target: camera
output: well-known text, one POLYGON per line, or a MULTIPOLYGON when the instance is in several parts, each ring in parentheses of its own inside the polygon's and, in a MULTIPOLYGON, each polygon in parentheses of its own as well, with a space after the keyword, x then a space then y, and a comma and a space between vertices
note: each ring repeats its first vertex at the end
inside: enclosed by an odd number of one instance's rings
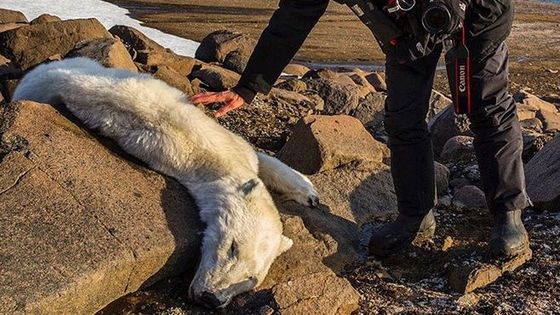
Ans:
POLYGON ((466 8, 466 4, 459 0, 429 0, 425 5, 422 11, 421 20, 422 25, 426 32, 436 35, 437 34, 452 34, 461 28, 461 22, 464 17, 464 13, 466 8))

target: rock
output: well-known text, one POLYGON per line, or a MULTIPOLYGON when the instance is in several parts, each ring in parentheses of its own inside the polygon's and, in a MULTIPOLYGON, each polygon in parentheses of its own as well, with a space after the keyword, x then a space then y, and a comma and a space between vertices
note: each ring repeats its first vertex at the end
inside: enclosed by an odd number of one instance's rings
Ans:
POLYGON ((204 65, 199 70, 195 70, 191 73, 190 78, 194 78, 199 79, 208 86, 212 89, 216 91, 221 91, 232 88, 236 85, 239 80, 240 76, 239 74, 233 71, 214 65, 204 65))
POLYGON ((527 163, 540 151, 544 148, 544 146, 555 137, 551 134, 545 134, 529 131, 531 132, 523 132, 523 139, 524 145, 522 157, 524 162, 527 163))
POLYGON ((24 14, 22 12, 0 8, 0 24, 13 23, 28 23, 28 21, 24 14))
POLYGON ((189 80, 171 68, 166 66, 159 66, 153 76, 180 90, 188 96, 194 95, 193 89, 189 80))
POLYGON ((364 74, 360 72, 354 72, 356 73, 349 74, 350 79, 360 88, 360 95, 359 93, 360 98, 363 98, 369 94, 377 92, 375 88, 369 82, 366 78, 364 74))
POLYGON ((299 79, 289 79, 275 85, 276 88, 295 92, 301 93, 307 90, 307 84, 303 81, 299 79))
POLYGON ((360 168, 367 168, 372 164, 381 163, 383 158, 384 145, 376 141, 372 137, 358 120, 349 116, 339 115, 337 116, 310 116, 302 118, 294 127, 290 138, 278 154, 279 158, 292 167, 305 174, 312 174, 350 164, 360 168))
POLYGON ((0 33, 14 29, 16 29, 24 26, 28 26, 28 24, 18 23, 11 23, 1 24, 0 22, 0 33))
POLYGON ((5 102, 6 104, 6 102, 0 90, 0 108, 5 102))
POLYGON ((109 33, 117 37, 124 43, 132 57, 136 61, 135 55, 136 57, 139 52, 170 52, 165 48, 149 38, 141 32, 133 27, 122 25, 115 25, 109 29, 109 33))
POLYGON ((71 50, 75 47, 78 42, 100 38, 111 38, 111 36, 99 22, 95 19, 80 19, 76 20, 71 20, 39 24, 23 27, 0 33, 0 53, 12 61, 17 68, 23 71, 32 67, 53 57, 66 55, 71 50), (47 44, 44 42, 47 37, 49 40, 47 44))
POLYGON ((209 34, 202 41, 195 54, 195 58, 207 62, 216 62, 223 63, 226 68, 241 73, 245 67, 254 47, 256 43, 254 40, 240 33, 224 30, 220 30, 209 34))
POLYGON ((152 67, 162 66, 164 65, 172 68, 183 76, 188 76, 197 62, 194 58, 178 55, 160 45, 146 36, 141 32, 134 28, 122 25, 116 25, 109 29, 110 33, 117 37, 122 41, 132 57, 133 61, 152 67))
POLYGON ((453 104, 452 103, 451 99, 450 99, 441 93, 435 90, 432 90, 432 91, 429 103, 429 110, 426 118, 428 122, 440 112, 453 104))
POLYGON ((559 111, 539 111, 537 114, 537 118, 541 120, 543 124, 543 131, 549 133, 555 133, 560 131, 560 113, 557 112, 559 111))
POLYGON ((315 70, 311 70, 306 73, 303 77, 303 79, 324 79, 336 82, 340 84, 346 85, 355 85, 356 83, 346 74, 342 73, 338 73, 334 71, 326 69, 319 69, 315 70))
POLYGON ((440 163, 436 162, 434 162, 435 169, 436 183, 436 187, 438 196, 442 196, 447 194, 449 189, 449 180, 450 172, 448 168, 444 165, 440 163))
POLYGON ((377 72, 374 72, 366 76, 366 78, 371 85, 378 91, 386 91, 387 89, 386 83, 384 78, 381 74, 377 72))
POLYGON ((556 132, 560 131, 560 114, 555 105, 539 98, 525 91, 521 90, 513 96, 517 103, 517 113, 520 121, 528 119, 537 118, 542 121, 544 127, 543 132, 556 132))
POLYGON ((449 187, 454 191, 455 191, 463 187, 468 185, 472 185, 471 181, 463 177, 453 178, 449 183, 449 187))
POLYGON ((40 24, 42 23, 59 22, 63 20, 57 16, 52 15, 48 14, 42 14, 30 22, 31 25, 40 24))
POLYGON ((449 106, 439 113, 429 121, 428 125, 432 136, 432 140, 434 147, 434 152, 436 156, 439 156, 446 142, 452 137, 460 135, 471 136, 473 135, 469 128, 469 123, 467 117, 464 115, 456 115, 454 112, 453 106, 449 106))
POLYGON ((17 77, 21 76, 21 74, 13 65, 10 60, 5 57, 1 55, 0 56, 0 78, 4 78, 17 77))
POLYGON ((452 289, 462 294, 468 293, 492 283, 502 276, 504 273, 513 271, 525 263, 532 258, 532 252, 531 249, 508 260, 501 261, 497 261, 486 259, 486 261, 473 261, 468 258, 461 262, 451 265, 449 273, 449 284, 452 289))
POLYGON ((119 39, 109 38, 102 38, 80 43, 71 51, 65 57, 87 57, 96 60, 106 67, 125 69, 130 71, 137 72, 138 70, 126 48, 119 39))
POLYGON ((453 201, 453 205, 458 208, 487 208, 486 200, 484 193, 481 189, 476 186, 472 185, 467 185, 460 188, 455 191, 453 201))
POLYGON ((329 115, 348 114, 357 108, 359 101, 360 90, 358 86, 353 83, 351 84, 342 83, 328 79, 322 78, 314 79, 308 78, 303 80, 307 85, 308 90, 314 91, 324 100, 325 104, 324 113, 329 115))
POLYGON ((198 218, 198 212, 186 189, 175 181, 125 159, 129 158, 108 139, 93 137, 49 106, 30 102, 19 102, 0 108, 0 150, 2 158, 0 164, 0 229, 2 233, 0 240, 0 284, 0 313, 82 314, 93 313, 119 297, 167 277, 185 272, 197 264, 200 242, 198 233, 204 229, 198 218))
POLYGON ((524 120, 520 121, 520 124, 522 128, 540 133, 542 133, 544 127, 542 121, 537 118, 529 118, 524 120))
POLYGON ((446 236, 444 239, 442 246, 442 251, 448 251, 451 247, 452 249, 454 241, 453 238, 450 236, 446 236))
POLYGON ((0 80, 0 92, 4 95, 7 100, 11 100, 13 93, 15 90, 19 82, 19 79, 3 79, 5 80, 0 80))
POLYGON ((558 181, 560 169, 560 135, 557 135, 555 138, 545 145, 543 149, 536 154, 528 163, 525 168, 527 191, 529 196, 537 208, 550 211, 560 211, 560 181, 558 181))
POLYGON ((449 139, 445 144, 439 157, 444 161, 451 161, 455 162, 462 161, 471 161, 476 159, 473 144, 473 137, 467 136, 456 136, 449 139))
POLYGON ((320 111, 324 105, 323 99, 319 98, 310 98, 304 95, 299 93, 281 89, 273 88, 267 97, 269 98, 274 102, 281 102, 290 104, 296 106, 301 109, 301 112, 304 112, 303 109, 309 109, 303 114, 311 114, 317 111, 320 111))
POLYGON ((376 92, 368 94, 365 98, 360 100, 358 106, 349 114, 362 122, 366 127, 377 128, 383 122, 385 110, 384 109, 386 97, 386 94, 382 92, 376 92))
POLYGON ((280 313, 287 315, 291 314, 295 315, 304 314, 350 314, 358 308, 359 294, 353 289, 348 280, 336 277, 330 272, 310 274, 303 277, 279 284, 272 289, 272 292, 280 313))
POLYGON ((299 77, 303 77, 306 73, 310 71, 311 70, 307 67, 303 65, 297 64, 288 64, 283 71, 283 73, 291 75, 294 75, 299 77))

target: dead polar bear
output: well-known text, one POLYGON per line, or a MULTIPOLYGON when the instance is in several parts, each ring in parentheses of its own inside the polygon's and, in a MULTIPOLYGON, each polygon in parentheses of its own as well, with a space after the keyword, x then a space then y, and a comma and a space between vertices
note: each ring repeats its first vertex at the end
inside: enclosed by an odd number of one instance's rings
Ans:
POLYGON ((175 178, 187 188, 196 200, 201 218, 207 225, 203 238, 201 262, 190 288, 191 297, 210 307, 223 307, 237 294, 253 289, 263 281, 274 259, 292 246, 292 241, 283 235, 279 213, 265 185, 300 203, 313 206, 318 202, 318 196, 312 184, 306 177, 274 158, 254 151, 246 141, 222 127, 190 103, 184 94, 147 74, 137 74, 125 70, 109 69, 88 58, 74 58, 38 66, 23 78, 14 93, 13 100, 27 99, 43 103, 63 103, 70 111, 90 128, 99 130, 101 134, 116 140, 124 150, 147 163, 151 168, 175 178))

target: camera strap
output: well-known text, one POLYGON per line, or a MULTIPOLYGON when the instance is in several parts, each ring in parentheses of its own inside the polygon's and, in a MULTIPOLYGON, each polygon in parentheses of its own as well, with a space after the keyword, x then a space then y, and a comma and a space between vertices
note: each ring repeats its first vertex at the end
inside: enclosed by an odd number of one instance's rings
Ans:
POLYGON ((454 109, 457 114, 470 114, 472 108, 471 95, 471 66, 470 62, 469 51, 466 45, 466 34, 467 34, 465 26, 463 24, 458 41, 457 39, 455 45, 446 55, 446 65, 450 87, 453 98, 454 109))

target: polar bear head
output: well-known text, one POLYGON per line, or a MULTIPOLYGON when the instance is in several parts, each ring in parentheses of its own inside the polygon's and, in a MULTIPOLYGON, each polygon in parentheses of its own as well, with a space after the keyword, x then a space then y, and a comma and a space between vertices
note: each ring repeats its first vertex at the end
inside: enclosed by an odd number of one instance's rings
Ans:
POLYGON ((200 264, 189 289, 189 295, 196 301, 210 308, 225 307, 235 295, 251 290, 257 286, 264 280, 273 261, 292 246, 292 240, 282 234, 282 226, 278 212, 270 194, 260 179, 255 178, 236 186, 227 181, 221 180, 214 183, 223 194, 221 198, 211 198, 218 203, 199 205, 201 212, 201 218, 207 225, 204 232, 200 264))

